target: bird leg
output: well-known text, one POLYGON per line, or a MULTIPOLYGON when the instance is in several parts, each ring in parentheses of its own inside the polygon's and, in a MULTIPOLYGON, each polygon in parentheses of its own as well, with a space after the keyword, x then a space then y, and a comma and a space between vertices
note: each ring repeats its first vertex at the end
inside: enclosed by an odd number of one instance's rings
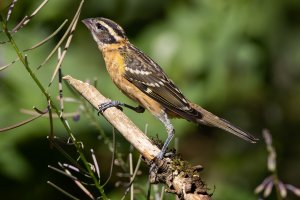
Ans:
POLYGON ((140 106, 134 107, 124 103, 123 106, 128 108, 138 113, 144 113, 145 109, 145 108, 139 105, 140 106))
MULTIPOLYGON (((167 131, 168 135, 168 136, 163 145, 160 152, 156 158, 160 160, 162 160, 171 141, 175 133, 175 130, 168 117, 166 113, 164 112, 163 111, 162 115, 158 116, 158 118, 164 125, 167 131)), ((154 172, 157 173, 154 171, 158 169, 158 166, 153 162, 150 167, 149 171, 150 173, 154 172)))
POLYGON ((98 116, 101 112, 102 113, 107 109, 111 107, 115 107, 121 110, 123 110, 121 106, 126 107, 130 109, 133 110, 138 113, 143 113, 145 110, 145 108, 139 105, 140 106, 134 107, 129 105, 121 102, 119 101, 117 101, 113 100, 115 101, 111 101, 104 103, 100 104, 98 108, 99 108, 98 112, 98 116))
POLYGON ((162 148, 160 152, 157 157, 157 158, 161 160, 163 158, 166 151, 175 133, 175 130, 168 117, 166 113, 165 112, 159 117, 158 118, 164 125, 167 131, 168 136, 164 143, 162 148))

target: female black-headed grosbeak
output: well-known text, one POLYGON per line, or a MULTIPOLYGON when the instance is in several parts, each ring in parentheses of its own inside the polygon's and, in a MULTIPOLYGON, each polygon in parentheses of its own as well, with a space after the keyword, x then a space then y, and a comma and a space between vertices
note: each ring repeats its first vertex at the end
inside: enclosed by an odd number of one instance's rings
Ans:
POLYGON ((227 131, 254 144, 257 139, 249 134, 234 126, 226 120, 218 117, 206 110, 188 100, 168 77, 161 67, 150 58, 130 43, 123 30, 117 23, 105 18, 90 18, 82 21, 88 27, 104 58, 108 72, 116 86, 126 95, 138 103, 139 107, 133 107, 117 101, 113 101, 99 105, 99 109, 102 113, 106 109, 113 106, 123 106, 128 107, 138 112, 143 112, 145 108, 149 111, 164 124, 168 132, 168 136, 158 157, 161 160, 175 132, 174 128, 169 119, 171 117, 176 117, 185 119, 193 122, 217 127, 227 131))

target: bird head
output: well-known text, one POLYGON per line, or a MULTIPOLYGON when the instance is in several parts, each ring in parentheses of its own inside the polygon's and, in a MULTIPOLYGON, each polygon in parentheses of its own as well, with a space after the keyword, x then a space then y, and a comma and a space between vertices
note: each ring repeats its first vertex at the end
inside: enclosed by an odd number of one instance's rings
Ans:
POLYGON ((123 42, 127 40, 127 38, 124 31, 121 26, 118 25, 118 24, 111 20, 104 18, 100 17, 98 18, 90 18, 82 20, 82 21, 87 27, 91 32, 94 39, 97 43, 100 48, 104 47, 109 44, 114 44, 123 42))

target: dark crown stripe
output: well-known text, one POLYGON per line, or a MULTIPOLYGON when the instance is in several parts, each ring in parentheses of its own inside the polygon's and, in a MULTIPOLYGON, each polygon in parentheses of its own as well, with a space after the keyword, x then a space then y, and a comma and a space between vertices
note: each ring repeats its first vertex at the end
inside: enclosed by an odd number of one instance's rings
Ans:
POLYGON ((116 34, 120 37, 124 38, 126 37, 124 33, 120 27, 119 25, 112 21, 108 19, 102 18, 101 20, 105 23, 110 27, 111 27, 116 34))

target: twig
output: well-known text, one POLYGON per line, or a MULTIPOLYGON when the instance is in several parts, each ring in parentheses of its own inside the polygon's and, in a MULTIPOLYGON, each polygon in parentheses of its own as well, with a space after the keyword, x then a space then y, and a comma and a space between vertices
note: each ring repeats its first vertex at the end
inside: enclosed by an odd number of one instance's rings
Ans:
POLYGON ((58 71, 58 70, 62 63, 69 47, 71 43, 73 37, 73 33, 77 25, 78 20, 80 15, 81 9, 84 1, 82 0, 73 19, 70 26, 71 28, 69 33, 69 37, 67 39, 63 52, 62 52, 58 61, 58 63, 55 68, 54 72, 51 78, 49 85, 50 86, 54 79, 58 71))
POLYGON ((24 52, 35 49, 36 48, 42 45, 48 41, 56 35, 64 26, 67 22, 68 20, 66 19, 54 32, 41 41, 29 48, 22 51, 24 52))
POLYGON ((16 58, 16 59, 5 65, 0 67, 0 71, 1 71, 8 67, 12 65, 18 61, 19 61, 19 57, 16 58))
MULTIPOLYGON (((21 113, 33 116, 37 116, 41 113, 38 113, 34 111, 26 109, 20 109, 20 111, 21 113)), ((69 113, 64 113, 64 118, 69 118, 77 116, 81 113, 77 112, 71 112, 69 113)), ((52 118, 60 118, 60 116, 54 115, 53 114, 52 118)), ((41 117, 45 118, 49 118, 49 116, 45 115, 41 116, 41 117)))
MULTIPOLYGON (((109 175, 107 179, 102 186, 104 187, 109 181, 112 175, 114 164, 116 149, 115 134, 115 129, 113 129, 113 135, 112 150, 112 156, 111 160, 110 169, 109 175)), ((100 175, 99 178, 100 180, 100 175)))
POLYGON ((84 3, 84 0, 82 0, 78 8, 76 13, 71 22, 69 26, 65 32, 64 34, 56 45, 48 55, 46 59, 36 68, 39 69, 44 65, 44 64, 48 62, 48 61, 53 55, 60 46, 67 36, 70 35, 70 31, 72 28, 76 20, 78 20, 78 18, 80 16, 76 16, 80 14, 77 13, 81 11, 82 4, 84 3))
POLYGON ((74 200, 81 200, 77 198, 66 191, 64 190, 60 187, 53 183, 49 181, 47 183, 57 190, 61 192, 70 198, 74 200))
POLYGON ((15 5, 17 1, 18 0, 13 0, 13 1, 10 5, 8 11, 6 21, 9 21, 9 19, 11 15, 15 5))
POLYGON ((32 18, 40 11, 42 7, 44 7, 49 0, 45 0, 45 1, 41 3, 38 7, 28 18, 27 14, 21 21, 12 31, 14 33, 15 33, 20 29, 26 25, 30 20, 32 18))
POLYGON ((4 128, 0 128, 0 132, 3 132, 14 129, 18 127, 22 126, 35 120, 36 119, 37 119, 42 116, 49 111, 47 110, 48 111, 42 114, 39 114, 35 116, 30 118, 23 121, 10 126, 4 128))

